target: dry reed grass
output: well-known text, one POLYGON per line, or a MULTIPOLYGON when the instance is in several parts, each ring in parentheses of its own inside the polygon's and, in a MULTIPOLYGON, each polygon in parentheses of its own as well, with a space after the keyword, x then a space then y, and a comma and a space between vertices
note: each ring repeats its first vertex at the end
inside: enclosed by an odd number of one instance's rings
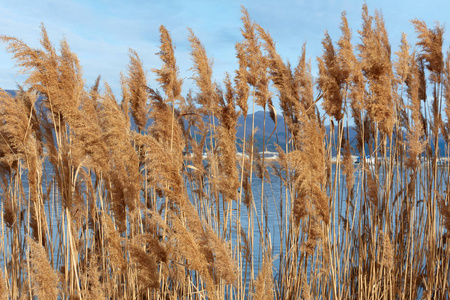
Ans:
POLYGON ((223 84, 213 80, 213 64, 199 38, 189 29, 193 78, 196 88, 184 96, 173 41, 167 28, 160 26, 160 67, 152 69, 162 92, 148 84, 144 65, 136 51, 130 49, 128 69, 121 77, 122 99, 120 105, 110 87, 98 78, 91 88, 86 88, 78 58, 64 40, 57 51, 49 39, 45 27, 41 27, 41 49, 34 49, 15 37, 1 37, 20 70, 28 76, 15 97, 0 89, 0 181, 2 208, 0 295, 1 299, 54 299, 60 298, 81 299, 377 299, 447 299, 450 282, 449 240, 450 220, 448 165, 440 166, 439 134, 448 142, 450 109, 450 57, 442 52, 444 28, 438 24, 431 30, 423 21, 413 20, 418 40, 415 51, 404 34, 393 59, 382 14, 363 5, 359 44, 352 45, 352 33, 344 11, 341 18, 341 36, 335 44, 327 32, 323 40, 323 53, 318 59, 318 79, 314 79, 304 45, 296 67, 282 60, 269 33, 251 19, 246 9, 242 8, 242 40, 235 45, 238 66, 233 76, 226 75, 223 84), (277 127, 283 117, 286 143, 277 145, 278 161, 269 163, 258 151, 255 120, 256 105, 264 111, 263 134, 266 138, 266 109, 277 127), (243 116, 246 129, 248 115, 252 118, 251 131, 238 138, 239 116, 243 116), (354 164, 352 155, 374 158, 354 164), (282 116, 276 116, 274 101, 278 99, 282 116), (349 130, 352 123, 357 136, 352 140, 349 130), (276 215, 275 231, 268 215, 276 215), (280 188, 279 198, 270 192, 280 188), (332 156, 343 157, 332 164, 332 156), (426 99, 429 89, 433 99, 426 99), (280 186, 273 187, 278 177, 280 186))

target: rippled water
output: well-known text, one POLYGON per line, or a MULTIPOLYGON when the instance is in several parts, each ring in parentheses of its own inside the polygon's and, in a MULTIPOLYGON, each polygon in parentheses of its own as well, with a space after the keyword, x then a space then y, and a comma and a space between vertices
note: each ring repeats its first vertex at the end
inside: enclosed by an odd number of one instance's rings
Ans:
MULTIPOLYGON (((262 221, 263 228, 267 228, 267 232, 270 237, 272 254, 275 258, 274 265, 274 274, 276 277, 281 247, 280 226, 281 222, 280 217, 280 211, 283 210, 283 218, 285 208, 290 202, 289 196, 286 196, 286 191, 279 177, 274 175, 269 167, 270 181, 264 184, 264 205, 263 209, 264 217, 261 221, 261 180, 253 174, 252 183, 252 190, 254 201, 254 205, 250 210, 243 206, 241 208, 241 221, 242 229, 247 233, 252 225, 254 232, 253 259, 253 265, 256 275, 262 263, 262 254, 263 250, 259 242, 261 235, 259 225, 262 221), (251 225, 248 221, 248 215, 251 210, 254 217, 251 225)), ((56 265, 59 242, 61 238, 58 233, 57 223, 61 221, 62 214, 61 209, 61 205, 59 201, 51 202, 45 202, 46 216, 52 216, 48 219, 50 232, 53 242, 53 257, 50 258, 56 265)), ((439 192, 443 192, 448 184, 449 179, 448 172, 448 168, 444 166, 438 169, 438 188, 439 192)), ((47 194, 47 187, 51 188, 51 192, 55 191, 57 185, 52 178, 52 168, 46 161, 46 179, 43 185, 43 193, 47 194)), ((342 192, 340 199, 346 199, 345 178, 339 171, 339 178, 340 186, 337 188, 342 192)), ((394 172, 393 181, 396 182, 398 176, 408 178, 408 172, 401 169, 394 168, 394 172)), ((340 211, 334 211, 336 222, 339 222, 339 215, 344 214, 346 209, 345 203, 341 203, 340 207, 340 211)), ((231 230, 231 239, 235 247, 238 240, 236 227, 231 230)), ((238 213, 238 207, 237 202, 232 201, 233 220, 236 220, 238 213)), ((358 207, 363 196, 357 188, 354 206, 358 207)), ((361 178, 361 169, 355 164, 355 182, 359 182, 361 178)), ((426 180, 427 172, 422 171, 417 179, 417 185, 426 180)), ((26 172, 23 173, 23 189, 27 199, 28 189, 26 178, 26 172)), ((378 178, 381 187, 385 180, 382 169, 378 178)), ((394 197, 400 187, 393 186, 391 196, 394 197)), ((424 197, 423 190, 417 190, 417 198, 420 199, 424 197)), ((334 164, 331 171, 331 178, 335 179, 336 169, 334 164)), ((5 257, 8 258, 11 254, 8 252, 11 247, 2 247, 6 250, 5 257)), ((10 234, 8 240, 4 242, 9 246, 14 236, 10 234)), ((1 260, 1 266, 4 267, 4 259, 2 255, 1 260)), ((22 226, 22 235, 27 231, 22 226)), ((248 279, 250 275, 249 270, 246 273, 248 279)), ((221 220, 223 220, 223 211, 221 211, 221 220)), ((192 196, 188 185, 188 193, 192 196)), ((326 192, 330 197, 330 189, 326 192)))

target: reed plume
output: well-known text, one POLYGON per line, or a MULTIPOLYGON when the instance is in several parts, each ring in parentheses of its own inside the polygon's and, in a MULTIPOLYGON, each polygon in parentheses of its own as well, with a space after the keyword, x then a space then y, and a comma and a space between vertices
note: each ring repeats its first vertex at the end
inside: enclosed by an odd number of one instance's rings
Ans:
POLYGON ((444 62, 442 50, 444 29, 438 22, 434 29, 429 29, 424 21, 422 21, 415 19, 411 21, 414 26, 416 32, 418 36, 419 42, 416 44, 423 50, 417 59, 426 61, 426 65, 427 69, 431 72, 430 78, 431 82, 440 83, 442 79, 441 75, 444 69, 444 62))
POLYGON ((313 89, 313 81, 311 71, 311 63, 306 61, 306 42, 302 48, 301 56, 299 57, 299 61, 294 73, 294 83, 296 92, 300 95, 300 101, 303 107, 303 111, 297 104, 294 104, 294 114, 298 120, 302 114, 306 114, 311 121, 315 117, 316 109, 314 98, 313 89))
POLYGON ((412 168, 410 169, 415 170, 420 164, 419 158, 425 147, 425 143, 421 141, 421 139, 424 133, 423 128, 421 121, 421 102, 419 98, 419 72, 417 62, 414 53, 410 59, 410 66, 411 70, 406 80, 408 87, 408 95, 410 99, 410 103, 409 107, 411 111, 411 123, 407 134, 408 148, 408 152, 409 154, 407 159, 406 166, 412 168))
MULTIPOLYGON (((239 58, 244 60, 242 66, 245 66, 247 69, 246 76, 248 84, 254 88, 256 88, 260 85, 259 80, 260 75, 266 71, 261 70, 266 67, 262 62, 263 57, 260 48, 260 44, 256 30, 255 25, 251 20, 249 15, 247 11, 244 7, 241 7, 241 11, 242 15, 241 19, 244 27, 241 31, 241 33, 244 39, 241 43, 238 48, 239 58)), ((263 103, 258 103, 262 106, 263 106, 263 103)), ((257 99, 262 100, 260 97, 257 99)))
MULTIPOLYGON (((263 46, 266 52, 266 59, 269 70, 269 77, 278 93, 279 103, 286 123, 290 131, 295 135, 298 128, 294 125, 297 121, 293 111, 294 111, 295 104, 299 99, 299 94, 294 82, 294 78, 289 63, 285 64, 275 48, 275 43, 269 33, 260 26, 256 24, 257 31, 264 42, 263 46)), ((270 103, 270 97, 269 99, 269 105, 270 103)))
POLYGON ((94 92, 94 94, 88 95, 87 93, 83 93, 80 100, 79 108, 73 111, 74 120, 69 122, 70 126, 73 131, 72 142, 73 140, 73 153, 79 162, 86 160, 88 165, 90 165, 94 170, 107 172, 107 164, 108 150, 107 145, 104 141, 102 131, 101 119, 99 115, 99 100, 100 96, 94 92))
POLYGON ((267 300, 274 299, 274 288, 272 272, 272 268, 273 260, 269 253, 264 255, 261 269, 258 274, 255 285, 255 292, 252 298, 260 300, 267 300))
POLYGON ((226 201, 237 200, 237 192, 239 185, 239 179, 236 161, 236 139, 238 114, 236 111, 235 94, 229 75, 227 74, 225 81, 226 94, 218 96, 219 104, 218 118, 220 123, 216 131, 217 146, 219 150, 219 188, 223 194, 226 201))
POLYGON ((394 263, 394 255, 395 255, 392 243, 390 238, 388 234, 384 233, 382 235, 382 244, 383 252, 381 261, 381 265, 386 267, 390 271, 395 268, 394 263))
POLYGON ((107 190, 111 192, 109 198, 120 232, 123 232, 126 228, 126 209, 133 211, 136 207, 139 196, 142 177, 139 168, 139 158, 130 141, 131 137, 126 117, 117 102, 109 86, 105 83, 105 92, 100 98, 98 110, 99 120, 102 132, 101 136, 107 152, 106 161, 102 168, 108 182, 107 190))
POLYGON ((5 279, 2 271, 0 269, 0 299, 3 300, 8 300, 10 296, 10 292, 5 279))
MULTIPOLYGON (((203 229, 195 225, 196 221, 188 231, 182 220, 176 216, 172 216, 171 219, 173 226, 172 238, 176 240, 176 248, 182 256, 186 258, 189 268, 190 269, 198 271, 206 285, 206 288, 209 292, 209 298, 216 299, 214 288, 214 282, 209 270, 210 261, 212 260, 212 253, 208 249, 204 247, 206 241, 202 240, 203 234, 203 229)), ((192 217, 188 212, 187 217, 192 217)))
POLYGON ((7 228, 11 229, 18 219, 18 211, 19 213, 18 204, 14 203, 9 191, 8 190, 8 185, 6 176, 2 176, 1 185, 3 204, 3 208, 4 212, 3 219, 7 228))
POLYGON ((14 162, 26 156, 27 152, 28 141, 33 132, 30 127, 28 120, 32 111, 25 106, 23 99, 19 98, 14 98, 9 94, 3 90, 0 90, 0 111, 2 119, 1 129, 2 139, 2 161, 10 166, 14 162))
MULTIPOLYGON (((299 149, 301 156, 307 156, 301 158, 299 162, 302 165, 311 173, 303 175, 308 183, 305 184, 313 184, 321 190, 321 186, 324 182, 325 178, 324 149, 324 129, 320 120, 315 113, 316 108, 314 104, 312 84, 312 77, 310 72, 310 68, 305 62, 304 53, 305 55, 305 48, 303 48, 303 53, 299 65, 296 70, 296 80, 298 83, 301 103, 296 105, 295 113, 301 127, 301 131, 298 136, 294 136, 294 140, 298 141, 299 149), (310 165, 307 168, 305 164, 310 165)), ((322 195, 318 197, 320 210, 324 210, 320 213, 327 221, 328 211, 326 213, 328 204, 321 206, 328 201, 323 202, 323 194, 314 188, 312 188, 322 195)))
POLYGON ((450 131, 450 119, 450 50, 449 52, 448 50, 447 55, 445 62, 444 77, 444 92, 445 106, 444 110, 447 118, 446 131, 446 135, 444 132, 444 138, 446 138, 448 143, 449 139, 450 131))
POLYGON ((100 282, 101 274, 99 271, 98 259, 99 260, 98 256, 93 255, 90 260, 89 265, 84 275, 86 283, 86 287, 83 291, 83 299, 87 299, 92 300, 106 298, 104 293, 102 284, 100 282))
POLYGON ((131 124, 130 123, 130 114, 129 116, 130 110, 130 99, 131 97, 129 89, 127 83, 127 78, 121 71, 120 76, 121 91, 122 99, 120 105, 127 124, 127 129, 129 129, 131 124))
POLYGON ((193 78, 199 90, 197 97, 198 102, 206 111, 214 114, 216 112, 217 104, 215 100, 215 84, 212 80, 212 60, 208 59, 204 45, 201 42, 194 34, 192 30, 189 27, 189 35, 188 39, 190 43, 191 47, 191 54, 194 65, 192 68, 195 74, 193 78))
POLYGON ((341 70, 338 57, 337 57, 331 38, 326 31, 322 44, 324 48, 324 53, 321 58, 318 58, 319 70, 318 86, 322 92, 323 102, 323 107, 327 114, 339 122, 343 117, 342 109, 343 99, 343 94, 342 90, 346 79, 345 74, 341 70))
POLYGON ((163 125, 172 123, 172 116, 170 108, 165 104, 160 102, 153 105, 152 114, 154 120, 157 120, 150 129, 154 136, 136 136, 135 140, 137 144, 143 147, 147 166, 152 172, 147 179, 150 185, 163 191, 166 199, 180 206, 185 200, 185 188, 183 184, 183 178, 180 173, 183 167, 183 157, 182 152, 184 148, 184 142, 181 129, 178 122, 174 122, 174 141, 173 145, 177 147, 171 153, 170 148, 171 143, 170 138, 170 127, 163 125))
POLYGON ((254 203, 254 198, 251 183, 250 171, 253 167, 253 162, 249 158, 252 154, 253 141, 250 137, 245 147, 245 151, 243 153, 244 157, 240 167, 241 167, 242 173, 241 172, 242 188, 240 194, 243 195, 243 202, 247 209, 251 209, 254 203))
MULTIPOLYGON (((121 80, 121 105, 108 84, 101 84, 99 76, 92 86, 85 87, 80 61, 64 39, 57 49, 51 42, 43 25, 39 49, 34 49, 15 37, 0 37, 27 79, 14 96, 0 89, 0 182, 3 266, 0 276, 0 298, 22 299, 93 298, 159 299, 192 298, 280 299, 343 298, 385 299, 448 298, 449 275, 448 242, 449 231, 448 170, 445 159, 439 160, 439 129, 448 142, 449 124, 443 124, 442 108, 449 119, 450 59, 442 54, 443 26, 428 28, 423 21, 412 21, 418 35, 418 53, 412 53, 404 34, 394 63, 391 59, 391 48, 381 12, 370 15, 366 4, 362 10, 361 42, 355 48, 345 12, 341 16, 341 36, 335 45, 328 33, 324 34, 322 55, 317 59, 319 78, 314 80, 304 45, 296 67, 282 59, 269 32, 254 22, 242 7, 242 41, 235 45, 238 65, 233 78, 227 74, 221 87, 213 77, 212 64, 201 41, 189 30, 195 89, 183 94, 172 38, 165 26, 160 26, 159 67, 152 68, 162 92, 149 87, 142 61, 134 50, 130 50, 129 65, 121 80), (268 165, 258 151, 261 141, 257 135, 255 104, 268 109, 276 127, 285 126, 284 136, 277 127, 274 131, 285 145, 275 145, 279 159, 268 165), (239 141, 239 116, 242 112, 246 129, 249 99, 253 104, 252 136, 239 141), (327 133, 323 110, 330 117, 332 133, 338 120, 339 137, 327 133), (431 118, 428 114, 427 81, 432 85, 431 118), (354 164, 353 157, 376 156, 354 164), (275 115, 278 98, 283 120, 275 115), (271 248, 272 237, 278 242, 275 253, 271 248), (244 155, 238 159, 236 152, 240 146, 244 155), (260 191, 255 190, 255 183, 261 183, 260 191), (336 165, 332 163, 336 151, 336 165)), ((263 149, 268 139, 263 131, 263 149)))
POLYGON ((105 236, 106 248, 108 251, 110 261, 109 263, 120 273, 124 272, 126 268, 126 262, 124 258, 122 243, 122 239, 121 239, 118 231, 117 231, 114 223, 110 216, 102 214, 102 224, 104 231, 105 236))
POLYGON ((426 67, 431 73, 429 77, 430 80, 433 84, 433 100, 431 110, 433 117, 433 122, 432 131, 435 138, 435 150, 437 147, 437 138, 442 122, 442 118, 441 113, 442 105, 441 84, 443 80, 444 64, 444 59, 442 51, 444 29, 438 22, 434 29, 429 29, 424 22, 416 19, 412 21, 419 40, 417 44, 422 50, 419 55, 419 59, 425 62, 426 67))
POLYGON ((355 128, 357 133, 357 149, 361 155, 364 153, 364 134, 365 134, 363 126, 364 122, 364 110, 366 109, 365 92, 365 88, 366 82, 361 68, 361 64, 358 60, 354 52, 354 47, 351 42, 352 34, 351 30, 350 30, 345 12, 343 12, 341 16, 341 23, 340 28, 341 32, 341 36, 337 43, 338 47, 339 47, 337 56, 341 70, 341 74, 345 80, 346 88, 348 88, 347 96, 350 101, 350 105, 351 115, 355 124, 355 128))
POLYGON ((341 26, 340 24, 341 36, 337 42, 338 48, 338 60, 341 70, 342 77, 344 77, 349 87, 350 85, 353 76, 356 74, 355 69, 357 64, 359 63, 354 53, 352 42, 351 44, 352 33, 349 27, 345 10, 341 15, 341 26))
POLYGON ((310 300, 311 298, 311 289, 307 281, 307 278, 305 274, 303 272, 302 274, 302 299, 305 300, 310 300))
POLYGON ((407 116, 407 112, 405 108, 405 103, 403 98, 404 86, 407 79, 409 75, 411 67, 410 66, 410 46, 407 41, 407 37, 405 33, 402 33, 402 37, 399 51, 396 52, 397 60, 392 64, 395 70, 396 76, 395 78, 397 86, 400 86, 400 95, 398 95, 397 107, 399 119, 399 124, 405 124, 408 118, 407 116))
POLYGON ((232 245, 221 238, 213 231, 211 227, 207 226, 205 232, 205 239, 207 239, 209 246, 214 256, 214 262, 212 266, 217 277, 225 281, 225 283, 231 285, 235 284, 238 274, 238 269, 235 261, 232 254, 232 245))
POLYGON ((410 57, 410 46, 408 43, 407 39, 407 35, 404 33, 402 33, 402 37, 399 51, 395 53, 397 55, 398 59, 398 60, 393 63, 393 65, 397 74, 399 83, 402 84, 405 82, 410 72, 410 67, 411 69, 410 62, 411 64, 410 57))
POLYGON ((390 135, 393 129, 395 114, 392 110, 393 105, 392 88, 392 81, 393 77, 391 60, 390 59, 391 51, 383 17, 377 10, 374 17, 369 15, 367 5, 364 3, 362 16, 363 20, 363 28, 359 31, 362 43, 358 45, 359 55, 363 72, 369 83, 369 97, 367 105, 367 113, 379 126, 382 133, 390 135))
POLYGON ((45 299, 57 299, 59 291, 58 288, 58 276, 48 260, 46 252, 43 247, 35 242, 30 238, 27 240, 30 253, 30 257, 31 273, 28 275, 31 277, 33 288, 33 290, 38 298, 45 299))
POLYGON ((448 202, 448 194, 446 194, 445 197, 440 196, 438 202, 438 207, 439 211, 442 216, 442 224, 449 233, 450 231, 450 205, 448 202))
MULTIPOLYGON (((178 68, 176 64, 176 60, 174 54, 174 47, 169 33, 164 26, 160 26, 161 40, 160 52, 158 54, 163 62, 163 65, 161 69, 153 69, 157 76, 157 80, 161 85, 165 93, 168 102, 172 103, 172 116, 175 112, 175 101, 180 101, 180 106, 184 106, 184 99, 181 95, 181 91, 182 81, 178 77, 178 68)), ((171 151, 173 147, 173 128, 175 120, 172 120, 171 127, 171 151)))
POLYGON ((367 166, 366 165, 366 170, 367 190, 367 197, 370 202, 373 206, 376 212, 377 211, 378 213, 379 205, 379 199, 380 197, 378 188, 379 186, 379 181, 377 175, 367 166))
POLYGON ((239 63, 239 68, 236 72, 235 82, 237 95, 236 103, 239 107, 241 111, 245 119, 248 112, 248 103, 247 103, 249 96, 250 91, 247 83, 248 81, 248 76, 246 56, 243 44, 237 43, 235 47, 236 48, 237 56, 239 63))
MULTIPOLYGON (((138 241, 145 244, 145 239, 140 240, 136 238, 133 242, 128 244, 128 250, 130 257, 130 261, 136 265, 136 270, 139 284, 141 289, 145 292, 148 288, 152 289, 156 289, 159 287, 158 268, 155 256, 145 250, 146 247, 142 248, 138 243, 138 241)), ((139 238, 143 238, 140 235, 139 238)))
POLYGON ((126 81, 128 88, 127 90, 129 94, 129 101, 131 105, 131 109, 132 115, 139 130, 143 132, 146 128, 147 120, 147 113, 148 109, 147 107, 148 95, 146 74, 145 73, 142 62, 136 51, 130 49, 129 52, 130 63, 128 69, 126 81))
POLYGON ((170 105, 159 99, 152 97, 150 117, 155 121, 149 129, 152 136, 165 148, 170 151, 180 170, 183 163, 183 158, 182 154, 185 147, 185 143, 183 135, 184 129, 184 125, 181 118, 179 110, 174 110, 170 105), (172 124, 171 126, 167 126, 166 124, 172 124))
POLYGON ((152 71, 156 73, 157 77, 156 81, 160 84, 164 91, 168 100, 168 101, 172 102, 176 100, 182 100, 181 93, 182 80, 179 77, 179 72, 178 68, 176 64, 176 59, 174 53, 175 48, 173 45, 172 40, 168 31, 164 26, 160 26, 160 52, 157 53, 160 58, 163 62, 161 69, 153 69, 152 71))

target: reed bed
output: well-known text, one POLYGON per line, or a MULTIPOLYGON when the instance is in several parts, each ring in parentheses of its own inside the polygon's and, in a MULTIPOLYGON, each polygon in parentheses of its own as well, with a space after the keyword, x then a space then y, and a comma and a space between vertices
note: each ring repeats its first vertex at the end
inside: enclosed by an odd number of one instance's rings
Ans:
POLYGON ((372 13, 363 5, 359 44, 352 44, 352 33, 343 12, 340 38, 335 44, 327 32, 323 40, 323 55, 317 58, 319 73, 314 79, 304 45, 296 67, 282 60, 269 33, 253 21, 243 7, 242 12, 242 40, 235 45, 238 68, 221 83, 214 80, 212 62, 199 38, 189 29, 195 91, 184 92, 170 33, 164 26, 160 26, 160 68, 154 68, 156 83, 148 84, 144 64, 136 52, 130 49, 129 66, 121 75, 122 91, 119 99, 99 77, 92 87, 86 87, 79 61, 65 40, 55 49, 42 25, 40 50, 32 48, 18 38, 1 36, 19 69, 28 76, 15 95, 0 90, 0 118, 1 252, 0 299, 201 299, 443 299, 449 297, 450 238, 449 165, 441 166, 442 158, 450 159, 448 148, 450 105, 450 56, 442 51, 444 29, 438 24, 431 29, 421 20, 412 21, 419 42, 412 48, 404 34, 398 51, 393 55, 381 12, 372 13), (265 132, 267 127, 255 128, 255 110, 267 111, 276 125, 283 119, 286 142, 277 143, 278 159, 269 161, 258 153, 254 132, 264 131, 263 149, 276 133, 265 132), (237 135, 239 115, 253 125, 241 140, 237 135), (276 210, 276 224, 271 224, 267 214, 276 210), (370 156, 356 164, 351 155, 370 156), (439 139, 445 139, 445 156, 440 152, 439 139), (356 138, 350 139, 350 126, 356 131, 356 138), (278 177, 280 186, 271 185, 278 177), (273 189, 281 190, 275 198, 273 189))

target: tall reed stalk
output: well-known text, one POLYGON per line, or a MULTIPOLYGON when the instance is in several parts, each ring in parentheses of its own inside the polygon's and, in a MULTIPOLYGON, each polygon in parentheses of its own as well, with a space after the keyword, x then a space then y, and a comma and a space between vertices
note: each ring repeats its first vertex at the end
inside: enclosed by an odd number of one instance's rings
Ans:
POLYGON ((352 33, 344 11, 341 18, 341 37, 334 44, 329 33, 325 33, 315 79, 303 45, 296 67, 282 59, 269 32, 252 20, 246 9, 242 8, 242 39, 235 44, 237 63, 236 72, 217 82, 213 76, 213 64, 199 38, 189 29, 194 88, 185 94, 175 55, 175 43, 166 27, 160 26, 160 66, 153 67, 156 83, 148 82, 145 65, 136 51, 130 49, 128 69, 121 76, 122 100, 119 105, 111 87, 99 78, 87 89, 78 58, 64 39, 56 50, 42 25, 39 50, 14 37, 0 37, 27 78, 16 92, 0 90, 0 168, 1 230, 0 299, 355 299, 445 299, 449 297, 450 235, 449 173, 450 57, 442 52, 444 29, 438 24, 431 29, 421 20, 412 21, 417 34, 416 49, 412 50, 404 34, 398 51, 393 56, 382 14, 363 5, 359 44, 352 44, 352 33), (276 157, 266 157, 266 147, 276 147, 276 157), (263 114, 261 125, 256 122, 258 108, 263 114), (275 130, 267 130, 274 122, 275 130))

